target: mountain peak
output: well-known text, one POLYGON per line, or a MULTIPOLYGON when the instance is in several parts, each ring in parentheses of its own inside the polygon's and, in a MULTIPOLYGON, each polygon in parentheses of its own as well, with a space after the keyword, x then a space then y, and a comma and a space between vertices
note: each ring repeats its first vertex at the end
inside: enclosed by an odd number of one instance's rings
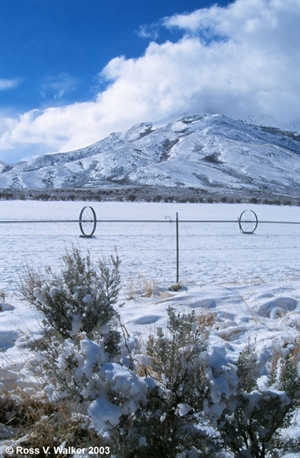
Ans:
POLYGON ((229 190, 239 192, 258 192, 265 189, 286 195, 300 193, 299 183, 300 169, 300 136, 291 132, 285 132, 272 127, 252 125, 242 121, 237 121, 220 114, 187 114, 158 123, 145 122, 134 125, 128 131, 114 133, 90 146, 70 152, 45 155, 17 166, 0 165, 1 188, 69 188, 74 187, 97 188, 108 184, 125 182, 135 186, 144 185, 187 188, 193 187, 203 191, 214 190, 225 193, 229 190))

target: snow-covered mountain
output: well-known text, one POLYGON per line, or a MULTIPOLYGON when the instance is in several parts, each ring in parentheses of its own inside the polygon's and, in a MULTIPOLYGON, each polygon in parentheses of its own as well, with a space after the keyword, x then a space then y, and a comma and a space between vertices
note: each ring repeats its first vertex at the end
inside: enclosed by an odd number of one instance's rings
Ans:
POLYGON ((27 188, 31 189, 48 188, 97 188, 109 184, 146 185, 172 187, 192 187, 210 191, 219 191, 229 189, 233 191, 273 191, 278 194, 296 196, 300 196, 300 135, 269 127, 256 126, 230 119, 222 115, 192 115, 163 124, 141 123, 124 132, 115 133, 91 146, 71 152, 44 155, 33 160, 12 165, 0 162, 0 188, 27 188))

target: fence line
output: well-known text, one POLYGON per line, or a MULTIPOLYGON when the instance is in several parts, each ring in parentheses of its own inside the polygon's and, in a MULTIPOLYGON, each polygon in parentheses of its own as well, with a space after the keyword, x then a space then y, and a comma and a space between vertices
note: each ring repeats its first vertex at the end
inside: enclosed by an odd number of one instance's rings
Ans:
MULTIPOLYGON (((227 266, 233 263, 232 258, 228 253, 235 253, 235 261, 243 267, 249 263, 248 253, 254 243, 250 242, 251 238, 241 245, 239 241, 237 244, 235 237, 240 237, 240 232, 228 234, 209 230, 203 234, 198 234, 183 225, 188 224, 207 224, 218 225, 235 224, 239 227, 239 220, 211 219, 199 220, 179 219, 178 212, 174 220, 168 216, 163 219, 150 220, 146 219, 96 219, 100 227, 105 228, 107 223, 118 226, 124 223, 141 224, 140 230, 142 231, 143 224, 174 224, 170 232, 164 233, 162 227, 158 234, 150 230, 140 234, 138 230, 123 234, 119 227, 115 233, 110 229, 109 233, 100 230, 101 249, 95 244, 84 243, 92 247, 93 253, 109 251, 109 246, 116 245, 115 241, 126 237, 125 247, 121 245, 119 252, 125 253, 127 258, 129 252, 130 263, 136 257, 136 264, 140 255, 147 268, 153 263, 159 262, 162 269, 170 265, 176 268, 176 283, 180 281, 179 269, 182 262, 186 270, 190 269, 189 263, 194 259, 210 268, 214 262, 214 255, 216 255, 219 263, 227 266), (224 256, 217 256, 219 252, 224 252, 224 256), (220 244, 219 239, 224 239, 225 243, 220 244), (166 258, 165 264, 162 264, 162 257, 166 258), (216 243, 212 243, 212 238, 216 238, 216 243), (160 238, 159 243, 153 240, 160 238), (145 252, 150 254, 149 260, 145 252), (159 253, 156 257, 152 253, 159 253)), ((298 231, 292 230, 293 234, 278 234, 268 233, 267 236, 270 240, 272 250, 276 250, 278 254, 283 256, 274 258, 273 262, 276 263, 289 261, 289 257, 283 251, 292 252, 293 263, 298 266, 297 262, 300 245, 298 241, 298 231), (293 242, 289 247, 287 243, 278 243, 275 237, 292 237, 293 242)), ((8 228, 7 234, 2 234, 2 241, 7 240, 9 249, 5 250, 5 246, 2 242, 0 254, 14 256, 15 251, 12 242, 14 238, 28 240, 38 240, 41 245, 44 234, 35 233, 17 234, 11 234, 8 228)), ((25 224, 29 225, 42 224, 79 224, 79 219, 59 220, 49 220, 8 220, 0 222, 6 226, 10 224, 17 225, 25 224)), ((57 249, 52 249, 51 245, 44 249, 35 245, 33 251, 21 249, 21 253, 24 257, 31 253, 39 266, 44 266, 43 259, 36 259, 34 255, 40 255, 44 253, 57 253, 57 249)), ((77 236, 73 230, 62 232, 58 227, 60 234, 46 232, 46 237, 54 242, 60 242, 62 237, 66 239, 79 237, 79 229, 77 236)), ((290 225, 294 227, 300 225, 300 221, 259 221, 259 224, 290 225)), ((256 264, 270 262, 270 258, 263 256, 258 260, 254 257, 251 263, 256 264)), ((265 247, 262 240, 259 244, 259 252, 264 253, 270 249, 270 244, 265 247)), ((14 263, 14 267, 18 270, 18 264, 14 263)), ((252 240, 259 241, 260 237, 252 240)))
MULTIPOLYGON (((79 224, 79 220, 78 219, 74 220, 0 220, 0 224, 43 224, 64 223, 75 223, 79 224)), ((176 223, 176 219, 172 220, 167 219, 161 220, 138 220, 134 219, 126 220, 121 220, 117 219, 111 220, 106 219, 104 220, 100 220, 96 219, 95 221, 98 223, 170 223, 176 223)), ((179 223, 232 223, 239 224, 239 219, 233 220, 186 220, 178 219, 179 223)), ((259 224, 283 224, 300 225, 300 221, 269 221, 259 220, 259 224)))

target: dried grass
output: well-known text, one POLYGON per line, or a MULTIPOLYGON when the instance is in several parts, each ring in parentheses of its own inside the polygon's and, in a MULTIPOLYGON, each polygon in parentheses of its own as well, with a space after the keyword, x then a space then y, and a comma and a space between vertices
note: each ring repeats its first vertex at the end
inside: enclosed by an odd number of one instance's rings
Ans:
MULTIPOLYGON (((48 458, 64 456, 65 457, 70 455, 54 453, 54 447, 59 447, 63 442, 66 446, 71 446, 81 448, 89 447, 93 445, 99 445, 99 438, 94 430, 89 427, 87 416, 80 412, 80 405, 73 406, 68 402, 63 401, 54 403, 49 401, 45 395, 39 399, 19 389, 17 389, 0 397, 0 422, 14 430, 15 434, 13 438, 18 444, 24 448, 40 448, 39 456, 46 456, 41 449, 49 447, 48 458)), ((9 455, 13 457, 16 455, 9 455)))
POLYGON ((155 289, 157 288, 157 284, 155 280, 147 280, 142 274, 141 277, 140 276, 143 286, 144 292, 143 296, 148 298, 153 297, 155 293, 155 289))

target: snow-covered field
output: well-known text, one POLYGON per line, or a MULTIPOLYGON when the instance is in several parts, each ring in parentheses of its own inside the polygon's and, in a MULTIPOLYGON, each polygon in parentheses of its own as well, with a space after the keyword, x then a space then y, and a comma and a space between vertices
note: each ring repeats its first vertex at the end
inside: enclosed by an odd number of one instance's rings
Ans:
MULTIPOLYGON (((11 380, 21 380, 26 383, 27 371, 23 366, 28 357, 26 343, 32 334, 40 332, 38 315, 17 297, 17 282, 26 264, 42 269, 46 266, 58 267, 64 250, 73 244, 85 250, 90 250, 93 259, 112 254, 115 246, 121 259, 122 288, 119 301, 124 303, 120 311, 123 320, 130 331, 144 335, 156 326, 164 326, 167 318, 166 308, 170 305, 181 311, 195 310, 200 312, 209 309, 216 314, 218 324, 213 331, 210 340, 211 351, 217 348, 228 361, 235 361, 239 352, 249 341, 254 344, 262 362, 267 361, 271 346, 283 347, 286 343, 294 341, 300 336, 300 224, 279 224, 283 222, 300 222, 300 208, 256 205, 132 203, 91 203, 96 212, 99 222, 93 239, 81 238, 77 219, 82 207, 90 204, 85 202, 61 202, 1 201, 0 206, 1 289, 6 295, 5 304, 0 315, 0 375, 6 385, 11 380), (254 234, 248 235, 240 232, 237 220, 242 211, 248 208, 254 209, 260 221, 276 221, 276 224, 260 223, 254 234), (177 292, 168 290, 169 285, 176 282, 176 211, 179 216, 179 269, 180 281, 185 288, 177 292), (5 221, 26 221, 30 220, 70 220, 74 222, 38 223, 19 223, 9 224, 5 221), (180 222, 180 220, 224 220, 237 222, 219 223, 180 222), (123 220, 152 220, 152 222, 117 222, 123 220), (153 289, 151 297, 146 297, 146 289, 153 289)), ((295 432, 300 426, 300 415, 295 420, 295 432)))
MULTIPOLYGON (((77 222, 80 211, 88 202, 56 202, 2 201, 0 205, 1 211, 1 221, 71 220, 71 223, 1 223, 1 277, 0 288, 5 292, 6 302, 15 308, 1 313, 0 348, 13 347, 21 329, 31 331, 27 318, 32 312, 17 299, 17 282, 26 265, 42 269, 47 266, 59 266, 63 252, 73 244, 85 250, 90 250, 93 258, 110 255, 116 247, 122 262, 122 294, 119 300, 127 302, 122 311, 125 320, 133 329, 154 323, 162 325, 166 317, 165 308, 171 303, 181 308, 213 308, 235 337, 234 341, 248 339, 248 332, 263 342, 268 332, 286 328, 293 322, 300 324, 300 236, 300 224, 274 224, 260 223, 254 234, 248 235, 240 232, 238 223, 181 223, 180 220, 213 220, 236 221, 243 210, 250 208, 256 212, 259 221, 300 222, 300 208, 296 207, 255 206, 216 204, 112 203, 91 203, 99 220, 115 220, 116 222, 99 222, 94 237, 90 239, 80 238, 80 230, 77 222), (179 279, 187 289, 163 299, 158 293, 176 281, 176 211, 179 217, 179 279), (149 299, 142 298, 146 283, 156 286, 158 294, 149 299), (117 220, 155 220, 162 223, 122 223, 117 220), (232 329, 242 323, 244 331, 237 333, 232 329)), ((5 356, 10 355, 7 349, 5 356)))

